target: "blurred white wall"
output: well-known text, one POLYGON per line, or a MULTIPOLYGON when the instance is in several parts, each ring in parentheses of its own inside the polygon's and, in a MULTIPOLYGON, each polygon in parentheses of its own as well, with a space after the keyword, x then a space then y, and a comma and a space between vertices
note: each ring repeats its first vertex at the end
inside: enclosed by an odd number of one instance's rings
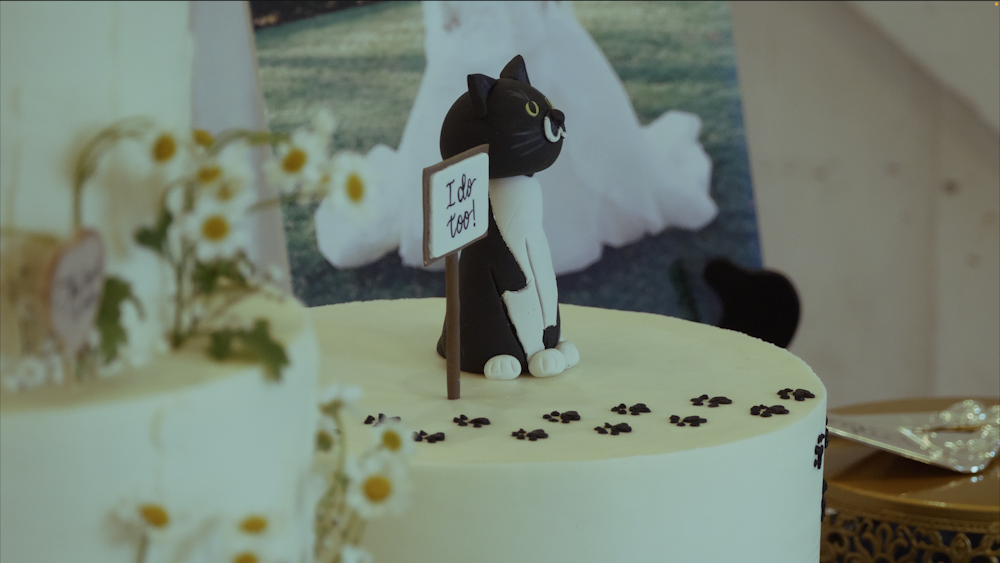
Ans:
POLYGON ((802 323, 791 349, 813 367, 829 389, 831 406, 863 401, 916 396, 1000 396, 1000 137, 997 126, 1000 100, 991 88, 1000 83, 1000 7, 977 1, 950 12, 954 2, 899 3, 896 7, 838 2, 761 2, 732 4, 733 27, 765 264, 789 274, 804 301, 802 323))

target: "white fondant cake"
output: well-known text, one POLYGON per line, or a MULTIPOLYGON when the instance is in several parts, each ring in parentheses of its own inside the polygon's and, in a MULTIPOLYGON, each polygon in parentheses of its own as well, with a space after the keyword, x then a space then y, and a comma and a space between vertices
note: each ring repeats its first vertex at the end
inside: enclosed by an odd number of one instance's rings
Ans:
MULTIPOLYGON (((300 305, 293 300, 247 300, 241 320, 268 318, 272 337, 285 347, 289 362, 276 382, 257 364, 212 361, 205 354, 207 342, 195 340, 179 352, 157 355, 142 368, 127 367, 111 378, 17 390, 4 370, 18 363, 35 326, 49 329, 43 319, 24 314, 33 286, 24 283, 15 291, 5 291, 27 264, 37 280, 37 260, 23 240, 33 240, 46 249, 72 236, 74 164, 90 138, 123 117, 146 116, 175 132, 190 131, 192 43, 188 2, 1 3, 0 8, 0 242, 0 308, 2 312, 0 387, 0 559, 6 563, 77 561, 121 563, 248 561, 312 562, 313 496, 308 490, 315 445, 317 355, 315 335, 300 305)), ((164 268, 159 258, 131 242, 137 226, 151 223, 161 194, 151 176, 149 159, 137 143, 112 151, 115 166, 99 166, 83 193, 82 225, 98 230, 106 246, 109 271, 128 280, 143 305, 145 331, 128 325, 129 348, 146 345, 147 358, 163 335, 164 268)))
POLYGON ((365 415, 399 416, 411 431, 445 432, 444 442, 419 443, 411 466, 414 497, 404 515, 370 522, 365 543, 379 561, 438 562, 669 561, 742 561, 771 563, 817 561, 819 554, 822 472, 816 466, 816 446, 825 430, 826 394, 821 382, 801 360, 784 350, 741 334, 657 315, 562 306, 563 327, 580 349, 581 364, 561 375, 544 379, 522 376, 510 381, 488 381, 482 376, 463 373, 461 400, 446 400, 444 361, 433 351, 445 305, 441 299, 355 303, 311 309, 329 379, 365 387, 355 418, 345 422, 349 444, 364 443, 365 415), (610 410, 620 404, 645 403, 652 412, 625 416, 610 410), (582 420, 565 423, 545 420, 543 414, 575 410, 582 420), (810 390, 815 398, 782 400, 777 393, 785 388, 810 390), (728 396, 732 404, 693 406, 692 397, 728 396), (783 406, 789 413, 753 417, 751 406, 783 406), (476 428, 452 422, 459 416, 487 418, 491 424, 476 428), (672 425, 670 415, 707 419, 697 427, 672 425), (543 430, 548 438, 518 440, 511 432, 543 430), (630 432, 598 434, 605 425, 629 424, 630 432))

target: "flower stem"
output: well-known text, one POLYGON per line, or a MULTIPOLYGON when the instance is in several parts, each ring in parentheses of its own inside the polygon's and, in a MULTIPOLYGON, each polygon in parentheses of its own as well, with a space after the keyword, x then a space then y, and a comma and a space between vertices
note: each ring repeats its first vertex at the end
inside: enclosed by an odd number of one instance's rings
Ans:
POLYGON ((73 225, 75 231, 82 226, 82 191, 85 184, 95 172, 101 158, 106 152, 123 139, 137 137, 153 127, 153 122, 145 118, 126 118, 103 130, 90 141, 84 148, 76 162, 74 171, 73 196, 73 225))
POLYGON ((237 140, 243 140, 249 145, 261 145, 284 141, 291 137, 287 134, 273 134, 266 131, 254 131, 243 129, 233 129, 221 133, 217 138, 210 151, 212 155, 220 153, 224 147, 230 143, 237 140))
POLYGON ((136 563, 145 563, 147 556, 149 544, 149 537, 147 533, 143 533, 140 538, 139 542, 139 546, 137 552, 136 563))
POLYGON ((185 248, 182 245, 181 256, 175 267, 175 273, 176 291, 174 317, 174 324, 171 344, 174 349, 179 348, 186 338, 183 332, 184 287, 184 272, 187 260, 190 254, 190 247, 185 248))

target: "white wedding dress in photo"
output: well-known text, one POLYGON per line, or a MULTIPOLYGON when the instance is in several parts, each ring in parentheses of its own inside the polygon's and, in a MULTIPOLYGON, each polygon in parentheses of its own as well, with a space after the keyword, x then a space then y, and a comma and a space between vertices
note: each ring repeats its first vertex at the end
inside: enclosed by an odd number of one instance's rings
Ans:
POLYGON ((622 246, 669 227, 698 230, 713 220, 718 210, 709 193, 712 163, 698 141, 701 119, 692 113, 669 111, 645 127, 640 124, 622 83, 595 42, 575 18, 571 2, 450 2, 424 1, 426 69, 397 150, 379 144, 366 157, 378 176, 376 209, 363 221, 324 202, 315 216, 319 249, 334 266, 346 268, 370 263, 398 246, 404 265, 422 266, 422 169, 440 161, 439 138, 441 124, 450 106, 466 89, 466 75, 479 72, 495 78, 513 55, 522 54, 532 84, 545 94, 566 116, 567 139, 555 165, 537 175, 544 192, 544 225, 557 275, 581 270, 600 259, 603 245, 622 246))

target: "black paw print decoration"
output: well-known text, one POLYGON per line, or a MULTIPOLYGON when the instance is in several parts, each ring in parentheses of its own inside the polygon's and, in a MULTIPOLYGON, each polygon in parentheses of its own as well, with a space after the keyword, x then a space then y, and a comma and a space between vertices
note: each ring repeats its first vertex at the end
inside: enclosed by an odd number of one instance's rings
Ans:
POLYGON ((708 422, 707 418, 700 417, 696 415, 684 417, 683 419, 677 415, 670 415, 670 423, 680 427, 690 426, 691 427, 699 427, 700 425, 708 422))
POLYGON ((770 417, 773 415, 780 415, 789 414, 788 409, 781 405, 777 405, 769 406, 761 404, 750 408, 750 414, 754 416, 759 416, 765 418, 770 417))
POLYGON ((606 422, 603 427, 595 427, 594 429, 597 433, 602 434, 618 435, 622 433, 629 433, 633 430, 628 424, 624 422, 613 425, 606 422))
POLYGON ((628 407, 623 403, 611 408, 611 412, 615 412, 624 416, 627 413, 636 416, 644 413, 648 413, 652 412, 645 404, 640 402, 628 407))
POLYGON ((413 437, 414 441, 420 442, 424 442, 432 444, 441 441, 445 441, 445 434, 442 432, 438 432, 433 434, 429 434, 423 430, 417 431, 419 432, 414 432, 413 437))
POLYGON ((549 413, 543 414, 542 418, 551 422, 560 422, 567 424, 573 421, 578 421, 582 419, 576 410, 572 410, 560 412, 554 410, 549 413))
POLYGON ((367 416, 363 424, 378 426, 387 420, 389 420, 397 422, 401 421, 401 417, 398 416, 388 417, 383 413, 379 413, 377 418, 371 415, 367 416))
POLYGON ((823 433, 818 435, 817 442, 814 448, 814 453, 815 457, 813 465, 816 469, 822 469, 822 465, 825 448, 828 446, 828 430, 823 433))
POLYGON ((548 434, 542 429, 538 429, 528 432, 527 432, 522 428, 512 433, 512 436, 520 440, 528 439, 530 441, 536 441, 539 439, 544 439, 548 437, 548 434))
POLYGON ((776 392, 782 400, 788 400, 792 398, 796 401, 802 401, 815 398, 815 395, 809 391, 804 389, 797 389, 793 390, 790 388, 786 388, 776 392))
POLYGON ((462 414, 452 420, 459 426, 463 427, 471 425, 474 428, 480 428, 483 426, 491 424, 488 418, 480 417, 469 419, 466 415, 462 414))
POLYGON ((720 405, 725 405, 732 404, 732 400, 724 396, 718 396, 709 398, 708 394, 703 394, 698 397, 690 399, 694 407, 695 406, 703 406, 706 399, 709 403, 707 407, 714 408, 720 405))

